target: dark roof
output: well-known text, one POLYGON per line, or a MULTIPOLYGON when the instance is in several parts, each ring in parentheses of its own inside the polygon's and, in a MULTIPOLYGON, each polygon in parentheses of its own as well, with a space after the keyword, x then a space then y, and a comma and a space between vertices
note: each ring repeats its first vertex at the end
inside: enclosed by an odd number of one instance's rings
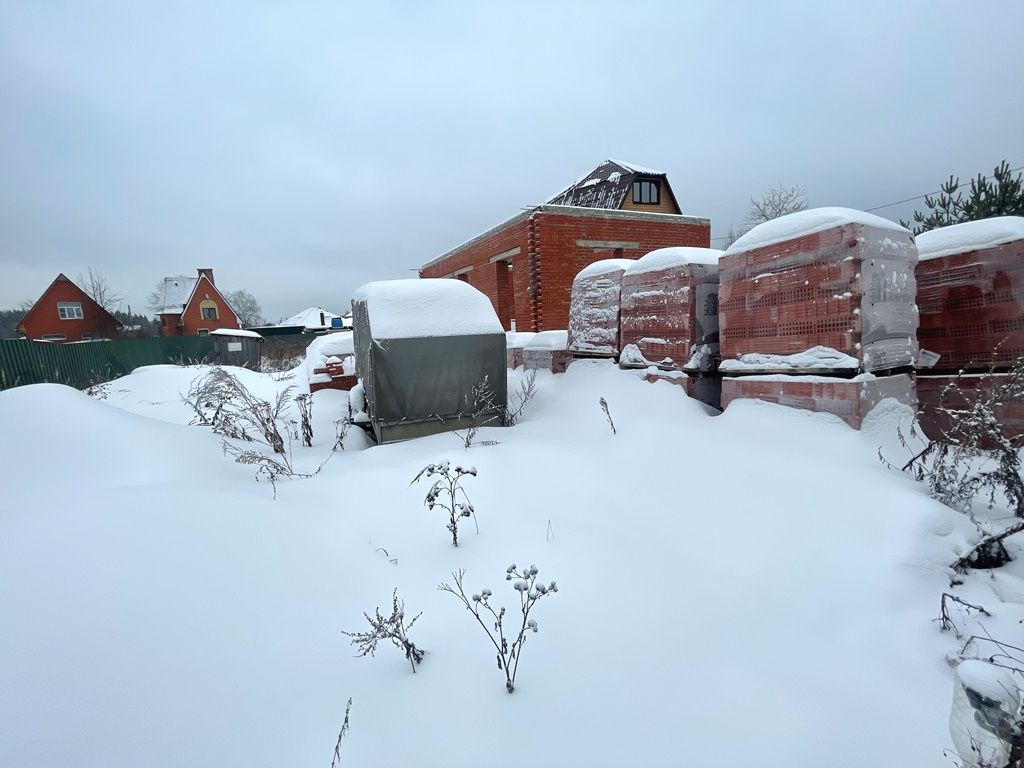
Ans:
POLYGON ((599 166, 550 200, 547 204, 608 209, 620 209, 634 182, 637 177, 666 177, 666 173, 635 165, 611 160, 607 160, 599 166))

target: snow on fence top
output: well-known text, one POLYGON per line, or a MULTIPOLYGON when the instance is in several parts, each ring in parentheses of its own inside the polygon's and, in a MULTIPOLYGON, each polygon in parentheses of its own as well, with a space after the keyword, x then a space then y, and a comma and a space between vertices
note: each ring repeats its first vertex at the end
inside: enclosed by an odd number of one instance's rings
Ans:
POLYGON ((532 350, 555 350, 562 351, 566 350, 568 343, 568 330, 549 330, 536 333, 523 349, 532 350))
POLYGON ((694 264, 717 267, 719 258, 725 251, 707 248, 693 247, 669 247, 653 250, 626 268, 625 272, 626 276, 667 269, 694 264))
POLYGON ((799 237, 850 224, 859 224, 885 230, 889 230, 902 235, 910 234, 908 230, 890 220, 854 209, 839 207, 824 207, 794 213, 757 225, 731 245, 725 253, 731 254, 752 250, 799 237))
POLYGON ((934 259, 950 255, 980 250, 1017 240, 1024 240, 1024 217, 1016 216, 1005 216, 963 223, 932 230, 918 235, 916 239, 920 260, 934 259))
POLYGON ((392 339, 505 333, 490 301, 484 294, 461 280, 442 278, 425 278, 373 282, 362 285, 353 295, 353 303, 365 304, 371 332, 375 338, 392 339))
POLYGON ((576 276, 576 280, 584 279, 593 277, 619 270, 624 270, 636 263, 636 260, 628 259, 607 259, 595 262, 582 269, 576 276))
POLYGON ((210 335, 223 336, 240 337, 253 338, 263 340, 263 338, 259 333, 252 331, 240 329, 217 329, 210 331, 210 335))

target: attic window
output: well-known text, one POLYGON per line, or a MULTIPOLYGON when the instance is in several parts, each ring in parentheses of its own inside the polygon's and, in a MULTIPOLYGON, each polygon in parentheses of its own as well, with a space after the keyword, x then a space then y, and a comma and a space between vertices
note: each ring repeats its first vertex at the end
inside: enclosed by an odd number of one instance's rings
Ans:
POLYGON ((207 320, 218 320, 218 309, 216 303, 211 300, 207 299, 201 302, 200 305, 202 319, 207 320))
POLYGON ((633 203, 655 205, 659 204, 659 182, 651 180, 638 180, 633 182, 633 203))
POLYGON ((58 305, 59 318, 65 320, 78 319, 83 319, 83 313, 81 303, 77 302, 59 302, 58 305))

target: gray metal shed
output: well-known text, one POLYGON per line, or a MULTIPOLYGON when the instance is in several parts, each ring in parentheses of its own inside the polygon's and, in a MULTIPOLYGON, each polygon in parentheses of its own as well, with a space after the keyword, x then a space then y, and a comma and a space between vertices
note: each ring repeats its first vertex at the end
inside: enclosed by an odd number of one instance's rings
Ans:
POLYGON ((362 380, 368 416, 378 442, 389 442, 465 428, 472 424, 472 415, 479 406, 474 389, 485 382, 491 391, 490 406, 478 421, 500 426, 507 399, 506 362, 506 338, 489 298, 463 281, 447 279, 410 279, 368 283, 357 290, 353 298, 354 342, 357 374, 362 380))
POLYGON ((218 364, 244 367, 257 371, 261 371, 261 347, 263 340, 261 335, 253 331, 238 329, 217 329, 210 332, 210 336, 214 342, 214 349, 215 359, 218 364))

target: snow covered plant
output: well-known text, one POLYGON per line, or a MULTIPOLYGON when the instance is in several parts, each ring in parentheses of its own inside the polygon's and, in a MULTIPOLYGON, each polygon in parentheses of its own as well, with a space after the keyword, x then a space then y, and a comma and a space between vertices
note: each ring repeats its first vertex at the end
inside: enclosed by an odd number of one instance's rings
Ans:
POLYGON ((225 455, 230 455, 236 463, 256 467, 255 476, 257 480, 265 479, 270 482, 276 500, 277 481, 285 478, 296 479, 313 477, 321 471, 338 450, 344 450, 344 440, 352 424, 347 418, 336 422, 337 431, 335 443, 328 454, 313 471, 306 472, 298 471, 293 464, 290 441, 286 452, 279 454, 275 453, 269 456, 257 449, 239 447, 227 440, 222 441, 222 449, 225 455))
POLYGON ((611 416, 608 404, 605 398, 601 397, 599 401, 599 404, 605 415, 611 429, 613 435, 618 434, 611 416))
POLYGON ((380 608, 376 608, 373 616, 363 613, 370 626, 369 631, 357 632, 341 632, 351 638, 351 644, 357 648, 359 657, 374 656, 378 642, 388 640, 405 655, 415 673, 417 664, 421 663, 427 651, 418 648, 408 636, 409 631, 422 614, 418 614, 406 624, 404 602, 399 600, 396 588, 393 593, 393 608, 391 614, 385 618, 381 613, 380 608))
MULTIPOLYGON (((464 432, 453 430, 454 434, 463 440, 465 449, 469 449, 475 442, 479 429, 502 419, 504 410, 495 403, 496 396, 487 375, 482 380, 476 384, 466 398, 466 414, 469 418, 469 425, 464 432)), ((496 445, 498 441, 481 441, 479 445, 496 445)))
POLYGON ((467 494, 461 486, 462 479, 466 476, 477 476, 476 467, 465 468, 461 466, 451 467, 450 462, 446 460, 438 464, 430 464, 419 472, 410 484, 418 482, 422 477, 435 478, 423 502, 430 509, 439 508, 448 512, 449 520, 447 528, 451 534, 453 545, 458 547, 458 524, 462 518, 472 517, 478 534, 479 530, 474 508, 467 494), (460 493, 463 501, 458 501, 460 493))
POLYGON ((520 613, 506 635, 506 607, 495 609, 490 602, 492 591, 486 588, 467 597, 463 586, 465 570, 461 569, 453 573, 454 587, 446 582, 438 586, 439 590, 453 595, 461 601, 479 624, 496 650, 498 668, 505 673, 505 686, 508 693, 514 693, 516 676, 524 645, 529 634, 538 632, 538 622, 529 616, 537 602, 546 596, 559 591, 555 581, 545 584, 537 580, 538 568, 533 565, 520 571, 514 563, 506 569, 506 580, 510 581, 520 600, 520 613))
POLYGON ((249 442, 258 441, 270 446, 276 454, 285 454, 285 440, 280 428, 284 427, 283 415, 293 390, 292 385, 280 390, 272 401, 267 401, 254 395, 232 374, 220 367, 213 367, 207 375, 196 379, 182 399, 196 414, 191 424, 212 426, 215 433, 231 438, 249 442))
MULTIPOLYGON (((972 389, 962 386, 962 376, 957 376, 942 390, 937 411, 938 420, 944 425, 938 440, 925 439, 925 445, 902 466, 902 470, 927 483, 933 497, 947 505, 970 514, 971 506, 980 495, 992 507, 1001 497, 1008 501, 1016 518, 1024 518, 1024 483, 1021 473, 1020 449, 1024 444, 1024 439, 1009 432, 1000 421, 998 412, 1003 404, 1024 400, 1024 359, 1018 359, 1007 374, 986 373, 972 389)), ((1023 519, 996 533, 989 533, 952 566, 958 571, 973 568, 992 568, 1005 564, 1011 558, 1002 543, 1009 536, 1024 531, 1023 519)), ((912 426, 909 437, 914 440, 924 439, 912 426)), ((909 449, 909 441, 900 434, 902 445, 909 449)))
POLYGON ((516 402, 514 406, 511 402, 506 406, 503 422, 506 427, 514 426, 518 422, 522 415, 525 407, 536 394, 536 382, 537 370, 531 370, 521 382, 517 390, 514 395, 516 402))
POLYGON ((301 436, 303 444, 308 447, 312 447, 313 430, 312 425, 312 394, 301 394, 293 398, 299 411, 300 418, 301 436))

